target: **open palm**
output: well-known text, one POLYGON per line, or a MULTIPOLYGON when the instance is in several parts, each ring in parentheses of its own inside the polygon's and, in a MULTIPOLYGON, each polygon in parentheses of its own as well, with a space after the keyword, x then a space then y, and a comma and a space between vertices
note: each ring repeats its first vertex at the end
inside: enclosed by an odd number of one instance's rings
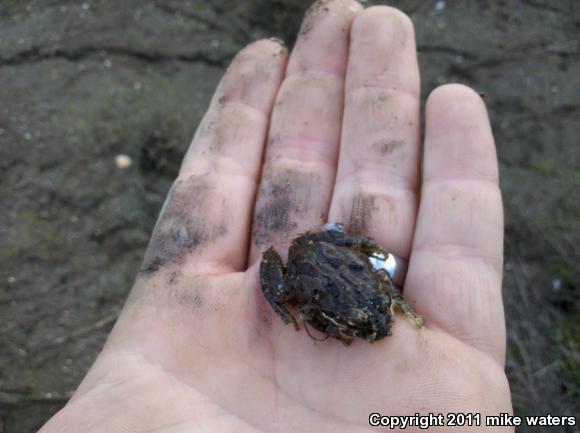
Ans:
MULTIPOLYGON (((351 0, 317 1, 308 12, 290 59, 283 45, 271 39, 255 42, 240 52, 228 69, 197 132, 157 224, 140 275, 105 348, 70 402, 40 431, 44 432, 303 432, 354 432, 376 430, 368 424, 369 414, 402 415, 455 412, 493 414, 512 411, 504 371, 505 336, 501 289, 503 221, 494 144, 482 99, 473 91, 457 84, 440 87, 429 96, 426 109, 426 129, 421 181, 419 174, 419 77, 413 27, 406 15, 389 7, 362 8, 351 0), (260 252, 271 245, 284 252, 296 234, 321 227, 327 221, 344 223, 348 231, 369 236, 397 255, 411 258, 404 290, 406 298, 427 324, 421 331, 399 315, 391 336, 372 344, 358 339, 347 348, 334 339, 318 342, 282 323, 262 296, 257 278, 260 252)), ((484 427, 463 427, 460 431, 476 431, 484 427)))

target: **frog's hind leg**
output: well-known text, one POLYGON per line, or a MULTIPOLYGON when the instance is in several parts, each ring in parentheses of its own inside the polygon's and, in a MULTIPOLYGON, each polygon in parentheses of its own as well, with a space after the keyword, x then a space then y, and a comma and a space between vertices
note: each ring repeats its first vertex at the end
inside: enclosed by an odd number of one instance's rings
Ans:
MULTIPOLYGON (((386 292, 390 298, 390 305, 391 321, 393 321, 395 316, 396 309, 398 309, 404 313, 408 318, 412 320, 417 328, 422 328, 424 323, 422 317, 415 312, 403 297, 397 288, 393 284, 389 277, 385 277, 384 281, 383 286, 386 292)), ((380 270, 384 272, 384 270, 380 270)))
POLYGON ((300 330, 298 324, 295 318, 286 307, 284 304, 294 301, 295 297, 295 293, 288 285, 285 276, 284 266, 280 255, 272 248, 270 248, 263 253, 263 258, 260 267, 260 276, 261 288, 264 296, 276 313, 280 316, 284 323, 293 323, 296 330, 300 330))

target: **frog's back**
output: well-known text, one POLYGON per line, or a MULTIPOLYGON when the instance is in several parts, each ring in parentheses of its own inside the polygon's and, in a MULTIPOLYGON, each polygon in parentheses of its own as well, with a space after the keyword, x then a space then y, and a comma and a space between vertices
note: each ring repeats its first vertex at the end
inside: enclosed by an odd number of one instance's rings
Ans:
POLYGON ((296 276, 303 276, 299 289, 304 297, 309 299, 324 307, 341 310, 347 310, 367 303, 368 299, 377 297, 378 283, 374 271, 368 259, 360 252, 347 248, 334 245, 329 243, 322 242, 313 245, 303 251, 301 255, 292 266, 291 272, 296 276))

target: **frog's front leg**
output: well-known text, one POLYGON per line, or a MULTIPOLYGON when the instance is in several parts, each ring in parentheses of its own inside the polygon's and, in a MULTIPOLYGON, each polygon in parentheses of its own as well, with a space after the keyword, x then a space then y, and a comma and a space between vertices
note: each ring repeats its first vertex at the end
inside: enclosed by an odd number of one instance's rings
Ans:
POLYGON ((391 321, 394 320, 395 314, 395 310, 398 309, 402 311, 407 317, 413 321, 417 328, 422 328, 424 323, 422 317, 416 313, 403 297, 397 288, 395 287, 387 273, 382 268, 376 272, 383 278, 383 288, 390 298, 390 305, 391 321))
POLYGON ((289 287, 286 280, 284 266, 280 255, 271 247, 264 252, 260 268, 260 276, 261 288, 264 296, 274 310, 282 319, 286 324, 292 322, 297 331, 299 328, 297 321, 284 304, 291 302, 295 300, 295 290, 289 287))

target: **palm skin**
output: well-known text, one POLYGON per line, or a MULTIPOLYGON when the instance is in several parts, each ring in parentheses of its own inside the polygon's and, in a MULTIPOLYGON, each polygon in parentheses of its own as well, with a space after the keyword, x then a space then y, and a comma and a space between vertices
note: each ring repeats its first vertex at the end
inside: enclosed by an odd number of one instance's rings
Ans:
MULTIPOLYGON (((198 431, 351 432, 376 430, 368 424, 369 414, 400 415, 461 412, 494 415, 511 411, 509 389, 503 369, 505 340, 501 299, 502 216, 494 146, 482 101, 474 92, 460 85, 444 86, 434 91, 427 104, 427 125, 420 201, 419 197, 418 76, 411 23, 401 12, 383 6, 364 10, 353 0, 318 1, 310 10, 289 61, 278 41, 259 41, 242 50, 227 71, 200 126, 156 226, 142 269, 125 307, 100 356, 68 404, 40 432, 194 432, 198 431), (322 225, 326 220, 346 223, 348 229, 370 236, 398 255, 411 258, 404 295, 427 323, 420 331, 399 313, 391 336, 372 344, 357 339, 347 348, 334 339, 318 342, 282 323, 263 298, 258 281, 259 256, 270 245, 283 252, 296 234, 322 225)), ((471 426, 460 431, 480 431, 485 427, 471 426)))

